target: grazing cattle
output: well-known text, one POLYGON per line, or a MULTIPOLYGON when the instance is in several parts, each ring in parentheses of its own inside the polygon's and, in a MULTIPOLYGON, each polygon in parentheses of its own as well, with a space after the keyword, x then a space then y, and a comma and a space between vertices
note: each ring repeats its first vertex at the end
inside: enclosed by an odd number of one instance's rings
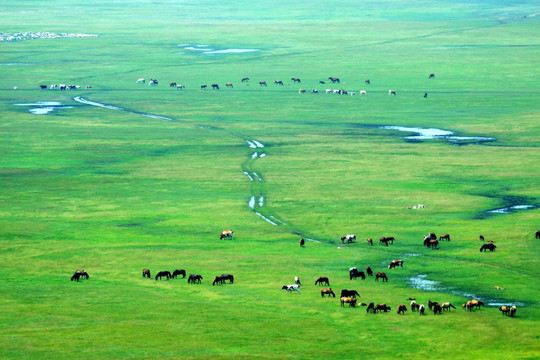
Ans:
POLYGON ((367 241, 369 245, 373 246, 373 242, 372 238, 367 238, 367 241))
POLYGON ((329 77, 328 79, 333 83, 340 83, 340 79, 335 77, 329 77))
POLYGON ((303 247, 305 245, 305 241, 302 237, 299 241, 300 247, 303 247))
POLYGON ((40 85, 40 87, 42 90, 46 90, 47 89, 47 85, 40 85))
POLYGON ((479 235, 479 240, 484 241, 485 241, 485 239, 483 235, 479 235))
POLYGON ((428 97, 428 93, 426 91, 426 94, 425 92, 423 97, 426 98, 428 97))
POLYGON ((367 91, 365 90, 360 90, 360 95, 367 95, 367 91))
POLYGON ((425 310, 425 306, 422 304, 420 305, 419 305, 418 309, 419 315, 424 315, 425 310))
POLYGON ((381 278, 383 282, 388 282, 388 279, 385 273, 381 272, 378 272, 375 277, 375 281, 378 281, 379 278, 381 278))
POLYGON ((456 309, 455 305, 454 307, 450 302, 446 302, 441 305, 442 309, 442 310, 449 311, 450 311, 450 308, 452 308, 456 309))
POLYGON ((504 315, 509 315, 510 309, 510 307, 502 305, 499 309, 502 313, 504 315))
POLYGON ((370 302, 366 310, 367 314, 368 313, 371 311, 374 315, 375 313, 375 307, 374 302, 370 302))
POLYGON ((201 275, 195 274, 190 274, 188 278, 188 283, 192 283, 193 284, 197 283, 200 284, 203 277, 201 275))
POLYGON ((331 286, 329 285, 329 281, 328 277, 320 277, 315 281, 315 285, 320 284, 318 285, 323 285, 323 284, 327 286, 331 286))
POLYGON ((324 297, 324 295, 328 295, 328 297, 333 296, 335 299, 335 294, 331 288, 323 288, 321 291, 321 297, 324 297))
POLYGON ((229 82, 227 84, 226 82, 226 87, 231 88, 233 88, 233 84, 229 82))
POLYGON ((207 85, 201 85, 201 87, 200 88, 204 90, 205 89, 207 88, 207 85))
POLYGON ((536 239, 540 239, 540 230, 537 230, 535 233, 535 237, 536 239))
POLYGON ((394 90, 389 90, 388 94, 391 95, 396 95, 396 91, 394 90))
POLYGON ((274 83, 275 85, 279 85, 283 86, 283 82, 280 80, 275 80, 274 83))
POLYGON ((360 297, 360 294, 355 290, 351 290, 343 289, 341 292, 341 297, 351 297, 356 298, 356 296, 360 297))
POLYGON ((373 276, 373 272, 371 268, 368 266, 366 268, 366 272, 368 276, 373 276))
POLYGON ((344 243, 351 243, 356 241, 356 236, 353 234, 349 234, 340 238, 343 244, 344 243))
POLYGON ((211 87, 212 85, 212 89, 219 90, 220 89, 218 84, 212 84, 211 87))
POLYGON ((358 271, 356 267, 349 268, 350 280, 355 279, 358 277, 361 277, 363 281, 364 279, 365 281, 365 276, 366 276, 364 272, 362 271, 358 271))
POLYGON ((344 307, 344 304, 347 303, 349 304, 349 307, 356 307, 357 298, 347 297, 340 297, 341 307, 344 307))
POLYGON ((435 77, 435 75, 436 74, 432 73, 429 75, 429 79, 431 79, 435 77))
POLYGON ((450 241, 450 235, 448 234, 442 234, 441 236, 440 234, 439 241, 445 240, 448 241, 450 241))
POLYGON ((79 279, 82 277, 86 277, 84 278, 89 279, 89 277, 88 273, 84 270, 76 270, 72 277, 71 276, 71 281, 75 281, 79 282, 79 279))
POLYGON ((299 89, 299 93, 302 94, 302 93, 306 93, 306 89, 299 89))
POLYGON ((179 84, 177 85, 177 89, 183 89, 186 87, 184 86, 185 85, 179 84))
POLYGON ((401 304, 401 305, 398 306, 397 310, 397 314, 404 314, 407 310, 406 305, 401 304))
POLYGON ((231 230, 223 230, 220 235, 220 239, 229 238, 232 240, 233 238, 233 231, 231 230))
POLYGON ((296 291, 299 295, 300 293, 300 289, 299 291, 300 285, 294 284, 292 285, 285 285, 281 288, 284 289, 285 289, 287 293, 293 293, 291 292, 296 291))
POLYGON ((366 84, 370 85, 370 81, 371 80, 367 79, 365 80, 365 84, 366 84))
POLYGON ((511 307, 510 310, 510 316, 513 317, 514 317, 517 310, 517 308, 515 305, 511 307))
POLYGON ((293 78, 289 79, 294 82, 292 83, 299 83, 302 81, 298 78, 293 78))
POLYGON ((246 78, 242 78, 241 81, 242 82, 249 82, 249 78, 245 77, 246 78))
POLYGON ((298 276, 295 276, 294 278, 295 284, 300 285, 301 287, 301 283, 300 280, 298 276))
POLYGON ((144 78, 140 78, 135 82, 138 84, 143 84, 145 83, 145 79, 144 78))
POLYGON ((381 312, 385 312, 385 313, 392 309, 390 308, 392 307, 385 305, 387 304, 377 304, 374 309, 374 312, 377 313, 377 311, 381 312))
POLYGON ((399 267, 403 268, 403 260, 393 260, 388 267, 388 269, 392 269, 399 266, 399 267))
POLYGON ((160 271, 155 277, 156 282, 159 279, 157 278, 162 279, 160 278, 165 277, 167 281, 168 280, 172 277, 171 273, 168 271, 160 271))
POLYGON ((142 270, 142 274, 143 278, 151 278, 150 270, 145 268, 142 270))
POLYGON ((170 82, 169 86, 172 87, 176 87, 177 85, 177 83, 175 82, 170 82))
POLYGON ((496 245, 492 244, 494 243, 489 243, 487 244, 483 244, 481 248, 480 247, 480 252, 484 251, 485 253, 488 250, 492 252, 496 249, 496 245))
POLYGON ((259 85, 262 86, 267 86, 267 85, 266 81, 259 81, 259 85))
POLYGON ((172 278, 176 279, 178 275, 182 275, 183 279, 184 278, 186 277, 186 273, 184 269, 176 269, 172 274, 172 278))

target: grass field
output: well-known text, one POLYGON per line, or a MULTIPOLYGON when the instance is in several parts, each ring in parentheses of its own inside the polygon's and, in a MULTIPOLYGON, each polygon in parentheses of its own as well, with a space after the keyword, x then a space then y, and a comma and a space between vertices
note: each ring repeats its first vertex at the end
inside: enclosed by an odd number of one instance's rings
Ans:
POLYGON ((98 37, 71 37, 0 42, 0 255, 0 359, 536 359, 540 357, 540 257, 534 232, 539 229, 540 59, 540 6, 534 1, 407 1, 326 1, 294 2, 130 1, 4 0, 0 32, 91 34, 98 37), (367 315, 365 307, 341 308, 338 298, 322 298, 314 280, 326 275, 339 298, 340 289, 357 289, 362 303, 385 303, 393 308, 387 314, 367 315), (459 137, 489 137, 496 141, 406 140, 411 134, 381 127, 385 125, 449 130, 459 137), (458 309, 441 315, 395 314, 398 304, 410 305, 410 296, 427 305, 428 300, 453 303, 458 309), (156 281, 141 278, 142 268, 158 271, 180 269, 203 276, 202 284, 188 284, 186 279, 156 281), (375 282, 373 278, 349 280, 348 269, 353 266, 387 272, 389 283, 375 282), (452 237, 435 251, 422 246, 423 235, 449 233, 452 237), (68 106, 40 116, 29 111, 36 102, 55 102, 68 106), (212 287, 213 277, 225 273, 234 274, 236 283, 212 287), (280 287, 292 283, 295 275, 302 280, 301 294, 288 294, 280 287), (474 297, 489 305, 468 313, 460 305, 474 297), (480 253, 480 234, 496 243, 496 252, 480 253), (501 315, 498 304, 517 304, 516 318, 501 315), (82 86, 75 90, 40 90, 40 85, 69 84, 82 86), (77 283, 69 280, 75 269, 85 269, 91 277, 77 283), (528 204, 529 209, 503 213, 491 210, 528 204), (234 229, 234 240, 218 240, 222 229, 234 229), (377 244, 380 236, 394 236, 397 240, 388 247, 377 244), (404 269, 387 269, 393 259, 404 259, 404 269), (357 243, 340 244, 344 234, 356 234, 357 243), (326 94, 326 89, 356 92, 355 96, 326 94), (75 97, 117 108, 95 106, 75 101, 75 97), (185 85, 183 91, 167 86, 172 81, 185 85), (328 77, 340 77, 341 84, 330 84, 328 77), (148 86, 151 77, 159 80, 159 86, 148 86), (302 249, 298 242, 301 237, 308 240, 302 249))

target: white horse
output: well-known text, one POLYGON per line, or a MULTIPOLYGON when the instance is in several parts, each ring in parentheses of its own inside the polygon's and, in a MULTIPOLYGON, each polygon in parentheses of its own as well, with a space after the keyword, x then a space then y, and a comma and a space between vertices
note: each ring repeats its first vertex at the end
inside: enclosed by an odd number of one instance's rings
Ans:
POLYGON ((425 306, 422 304, 421 304, 418 309, 419 311, 419 315, 424 315, 425 310, 425 306))
POLYGON ((396 91, 394 90, 389 90, 388 94, 391 95, 396 95, 396 91))
POLYGON ((363 90, 360 90, 360 95, 367 95, 367 91, 363 90))
POLYGON ((138 84, 143 84, 145 83, 145 79, 144 78, 140 78, 135 82, 138 84))
POLYGON ((300 295, 299 287, 301 286, 297 284, 292 284, 294 285, 285 285, 281 288, 284 289, 288 292, 286 293, 292 293, 294 291, 298 292, 300 295))

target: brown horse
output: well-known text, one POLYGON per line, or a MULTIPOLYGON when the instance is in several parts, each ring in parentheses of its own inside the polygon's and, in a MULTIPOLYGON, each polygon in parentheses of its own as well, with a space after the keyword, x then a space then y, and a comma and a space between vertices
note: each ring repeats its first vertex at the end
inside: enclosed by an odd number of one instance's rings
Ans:
POLYGON ((383 282, 388 282, 388 279, 385 273, 381 272, 377 272, 379 273, 376 273, 375 281, 378 281, 379 278, 381 278, 383 282))
POLYGON ((221 276, 216 276, 212 284, 212 286, 218 285, 222 285, 223 284, 223 280, 221 276))
POLYGON ((299 241, 300 246, 303 247, 305 245, 305 241, 302 237, 299 241))
POLYGON ((335 77, 329 77, 328 79, 333 83, 340 83, 340 79, 335 77))
POLYGON ((388 267, 388 269, 392 269, 396 267, 400 267, 403 268, 403 260, 393 260, 388 267))
POLYGON ((536 239, 540 239, 540 230, 537 230, 535 233, 535 237, 536 239))
POLYGON ((279 85, 283 86, 284 85, 282 81, 280 80, 275 80, 274 83, 275 85, 279 85))
POLYGON ((233 231, 231 230, 223 230, 220 235, 220 239, 228 238, 233 239, 233 231))
POLYGON ((331 288, 324 288, 322 289, 321 290, 321 297, 324 297, 324 295, 328 295, 328 297, 333 296, 335 299, 335 294, 331 288))
POLYGON ((347 297, 341 297, 340 301, 341 303, 341 307, 344 307, 344 304, 347 303, 349 304, 349 307, 356 307, 357 298, 347 297))
POLYGON ((142 274, 143 278, 151 278, 150 270, 145 268, 142 270, 142 274))
POLYGON ((320 277, 315 281, 315 285, 319 284, 320 285, 326 284, 324 285, 329 286, 330 286, 329 283, 329 278, 327 277, 320 277))
POLYGON ((407 310, 406 305, 401 304, 401 305, 398 306, 397 310, 397 314, 404 314, 407 310))
POLYGON ((373 246, 373 242, 372 238, 367 238, 367 241, 369 245, 373 246))
POLYGON ((203 277, 200 275, 194 274, 190 274, 188 278, 188 283, 192 283, 193 284, 198 283, 200 284, 203 277))
POLYGON ((301 79, 297 78, 291 78, 291 81, 293 81, 293 83, 300 83, 301 81, 301 79))
POLYGON ((259 81, 259 85, 263 86, 267 86, 267 85, 266 81, 259 81))
POLYGON ((375 313, 375 307, 374 302, 370 302, 366 310, 367 314, 368 313, 371 311, 374 315, 375 313))
POLYGON ((373 276, 373 272, 371 268, 368 266, 366 268, 366 272, 368 276, 373 276))
POLYGON ((450 241, 450 235, 448 234, 442 234, 441 236, 440 234, 439 241, 445 240, 448 241, 450 241))
POLYGON ((233 88, 233 84, 229 82, 227 84, 226 82, 226 87, 231 88, 233 88))
POLYGON ((375 314, 377 311, 381 312, 385 312, 385 313, 392 309, 390 308, 392 307, 385 305, 387 304, 379 304, 375 306, 374 310, 375 314))
POLYGON ((509 315, 510 309, 510 307, 502 305, 499 309, 502 313, 504 315, 509 315))
POLYGON ((86 277, 84 278, 89 279, 89 277, 88 273, 84 270, 76 270, 76 271, 71 278, 71 281, 76 281, 78 282, 81 277, 86 277))
POLYGON ((342 289, 341 293, 341 297, 349 297, 356 298, 356 296, 360 297, 360 295, 356 290, 352 290, 342 289))

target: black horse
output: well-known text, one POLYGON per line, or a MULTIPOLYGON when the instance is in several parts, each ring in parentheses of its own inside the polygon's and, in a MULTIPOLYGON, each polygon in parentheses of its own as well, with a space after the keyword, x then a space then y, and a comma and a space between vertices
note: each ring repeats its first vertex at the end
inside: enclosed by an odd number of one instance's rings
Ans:
POLYGON ((234 276, 230 274, 223 274, 222 273, 221 278, 224 284, 227 279, 230 283, 231 284, 235 283, 234 282, 234 276))
POLYGON ((79 281, 80 277, 86 277, 86 279, 89 279, 89 277, 88 273, 84 270, 76 270, 76 271, 72 277, 71 276, 71 281, 79 281))
POLYGON ((366 310, 367 314, 368 313, 371 311, 374 315, 375 313, 375 307, 374 302, 370 302, 366 310))
POLYGON ((219 89, 219 85, 217 84, 212 84, 211 87, 212 85, 212 89, 220 90, 219 89))
POLYGON ((489 250, 492 252, 496 249, 496 247, 493 243, 489 243, 487 244, 483 244, 481 248, 480 247, 480 252, 484 251, 485 253, 488 249, 489 250))
POLYGON ((172 274, 172 278, 176 279, 178 275, 182 275, 183 279, 184 278, 186 277, 186 273, 184 269, 176 269, 172 274))
POLYGON ((169 280, 172 276, 170 272, 168 271, 160 271, 155 277, 156 282, 159 279, 157 278, 161 279, 162 277, 166 277, 166 280, 169 280))
POLYGON ((188 278, 188 283, 192 283, 193 284, 198 283, 200 284, 203 277, 200 275, 194 274, 190 274, 188 278))
POLYGON ((341 292, 341 297, 351 297, 356 298, 356 296, 360 297, 360 294, 355 290, 351 290, 343 289, 341 292))
POLYGON ((363 271, 358 271, 357 268, 354 267, 349 270, 350 280, 355 279, 358 277, 361 277, 363 281, 364 280, 365 280, 366 275, 365 274, 363 271))

